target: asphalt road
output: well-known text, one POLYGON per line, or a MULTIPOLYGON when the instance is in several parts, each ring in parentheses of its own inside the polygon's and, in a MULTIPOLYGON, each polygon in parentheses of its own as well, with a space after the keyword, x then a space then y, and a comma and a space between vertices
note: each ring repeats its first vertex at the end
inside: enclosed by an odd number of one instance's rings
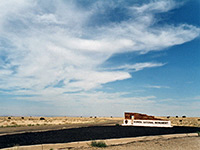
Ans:
POLYGON ((100 139, 122 138, 127 137, 136 137, 140 136, 157 135, 171 134, 186 133, 194 133, 198 131, 200 131, 200 128, 196 127, 176 127, 170 128, 148 127, 141 127, 125 126, 127 127, 121 126, 93 126, 91 127, 86 127, 67 129, 50 131, 38 132, 28 132, 19 134, 5 135, 0 136, 0 148, 13 147, 11 146, 20 145, 33 145, 37 144, 58 143, 63 143, 79 141, 95 140, 100 139))

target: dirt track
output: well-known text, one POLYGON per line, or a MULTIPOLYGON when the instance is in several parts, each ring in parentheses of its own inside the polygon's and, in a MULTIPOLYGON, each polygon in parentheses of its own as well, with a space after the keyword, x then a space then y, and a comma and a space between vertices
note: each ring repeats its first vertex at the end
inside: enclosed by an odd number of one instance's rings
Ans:
POLYGON ((79 141, 93 140, 100 139, 120 138, 127 137, 136 137, 140 136, 157 135, 169 134, 186 133, 193 133, 199 131, 200 131, 200 128, 194 127, 180 127, 166 128, 144 127, 132 127, 112 126, 95 126, 91 127, 87 127, 68 129, 49 131, 42 132, 22 133, 23 134, 6 135, 0 136, 0 148, 10 147, 16 145, 33 145, 37 144, 54 143, 63 143, 79 141))

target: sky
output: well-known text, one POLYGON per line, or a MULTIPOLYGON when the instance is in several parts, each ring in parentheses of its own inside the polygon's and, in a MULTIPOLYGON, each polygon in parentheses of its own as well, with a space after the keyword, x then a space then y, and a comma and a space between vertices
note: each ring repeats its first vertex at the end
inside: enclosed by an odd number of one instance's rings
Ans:
POLYGON ((125 111, 143 113, 160 116, 200 116, 200 0, 121 0, 117 1, 113 0, 47 0, 43 1, 37 0, 0 0, 0 116, 6 115, 19 116, 122 116, 125 111))

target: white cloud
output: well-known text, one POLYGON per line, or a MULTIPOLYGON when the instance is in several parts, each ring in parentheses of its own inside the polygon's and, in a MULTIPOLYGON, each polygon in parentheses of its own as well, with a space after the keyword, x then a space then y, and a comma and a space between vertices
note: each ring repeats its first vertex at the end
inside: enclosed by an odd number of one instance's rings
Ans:
POLYGON ((132 18, 118 23, 110 23, 100 26, 88 26, 89 23, 99 10, 95 5, 91 5, 91 9, 80 9, 72 2, 54 1, 50 4, 47 2, 33 1, 9 1, 1 2, 0 7, 0 38, 8 42, 0 46, 6 51, 5 56, 8 62, 2 66, 5 70, 1 70, 0 75, 0 88, 7 89, 12 88, 25 93, 44 95, 51 94, 53 99, 58 99, 57 97, 65 92, 78 91, 85 91, 97 88, 103 84, 120 80, 131 78, 129 71, 133 70, 137 71, 145 68, 158 67, 163 66, 163 63, 153 63, 149 62, 133 64, 133 65, 128 64, 124 66, 119 66, 118 69, 123 69, 123 71, 102 71, 99 66, 114 54, 119 53, 139 51, 140 53, 144 53, 155 50, 161 50, 168 47, 187 42, 196 38, 199 34, 199 28, 191 25, 184 24, 176 26, 171 25, 167 25, 160 27, 156 27, 152 26, 155 21, 154 15, 158 12, 166 12, 174 8, 176 4, 172 1, 168 2, 167 1, 153 2, 140 6, 129 8, 132 18), (53 87, 62 81, 64 85, 61 88, 53 87), (50 9, 45 8, 47 4, 50 9))
POLYGON ((166 12, 177 6, 177 3, 173 2, 175 1, 170 0, 166 1, 163 0, 159 1, 155 1, 148 4, 143 4, 145 5, 134 7, 136 6, 134 6, 130 8, 138 12, 139 13, 143 13, 154 12, 152 13, 159 12, 166 12))
POLYGON ((0 72, 0 76, 5 76, 13 74, 12 73, 12 71, 10 70, 1 69, 0 72))
POLYGON ((114 67, 116 68, 111 68, 112 70, 116 70, 120 69, 128 71, 138 71, 142 70, 146 68, 159 67, 163 66, 164 65, 166 64, 162 63, 158 63, 148 62, 144 62, 146 63, 141 63, 131 64, 133 65, 127 64, 122 66, 114 67))
POLYGON ((200 100, 200 96, 196 96, 192 99, 196 100, 200 100))
POLYGON ((154 88, 158 89, 165 88, 171 88, 169 86, 165 86, 155 85, 149 85, 144 87, 149 88, 154 88))

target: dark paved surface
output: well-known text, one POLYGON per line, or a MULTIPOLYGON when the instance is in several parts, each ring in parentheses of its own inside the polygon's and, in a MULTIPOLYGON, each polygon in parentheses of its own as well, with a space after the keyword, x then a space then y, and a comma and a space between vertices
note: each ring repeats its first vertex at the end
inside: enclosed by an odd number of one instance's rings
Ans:
POLYGON ((11 147, 15 145, 33 145, 37 144, 58 143, 63 143, 79 141, 83 141, 101 139, 119 138, 130 137, 146 136, 151 135, 161 135, 168 134, 189 133, 193 133, 199 131, 200 131, 200 128, 194 127, 177 127, 169 128, 147 127, 133 127, 129 126, 125 127, 121 126, 94 126, 90 127, 86 127, 69 129, 40 132, 34 132, 18 134, 0 136, 0 148, 11 147))

